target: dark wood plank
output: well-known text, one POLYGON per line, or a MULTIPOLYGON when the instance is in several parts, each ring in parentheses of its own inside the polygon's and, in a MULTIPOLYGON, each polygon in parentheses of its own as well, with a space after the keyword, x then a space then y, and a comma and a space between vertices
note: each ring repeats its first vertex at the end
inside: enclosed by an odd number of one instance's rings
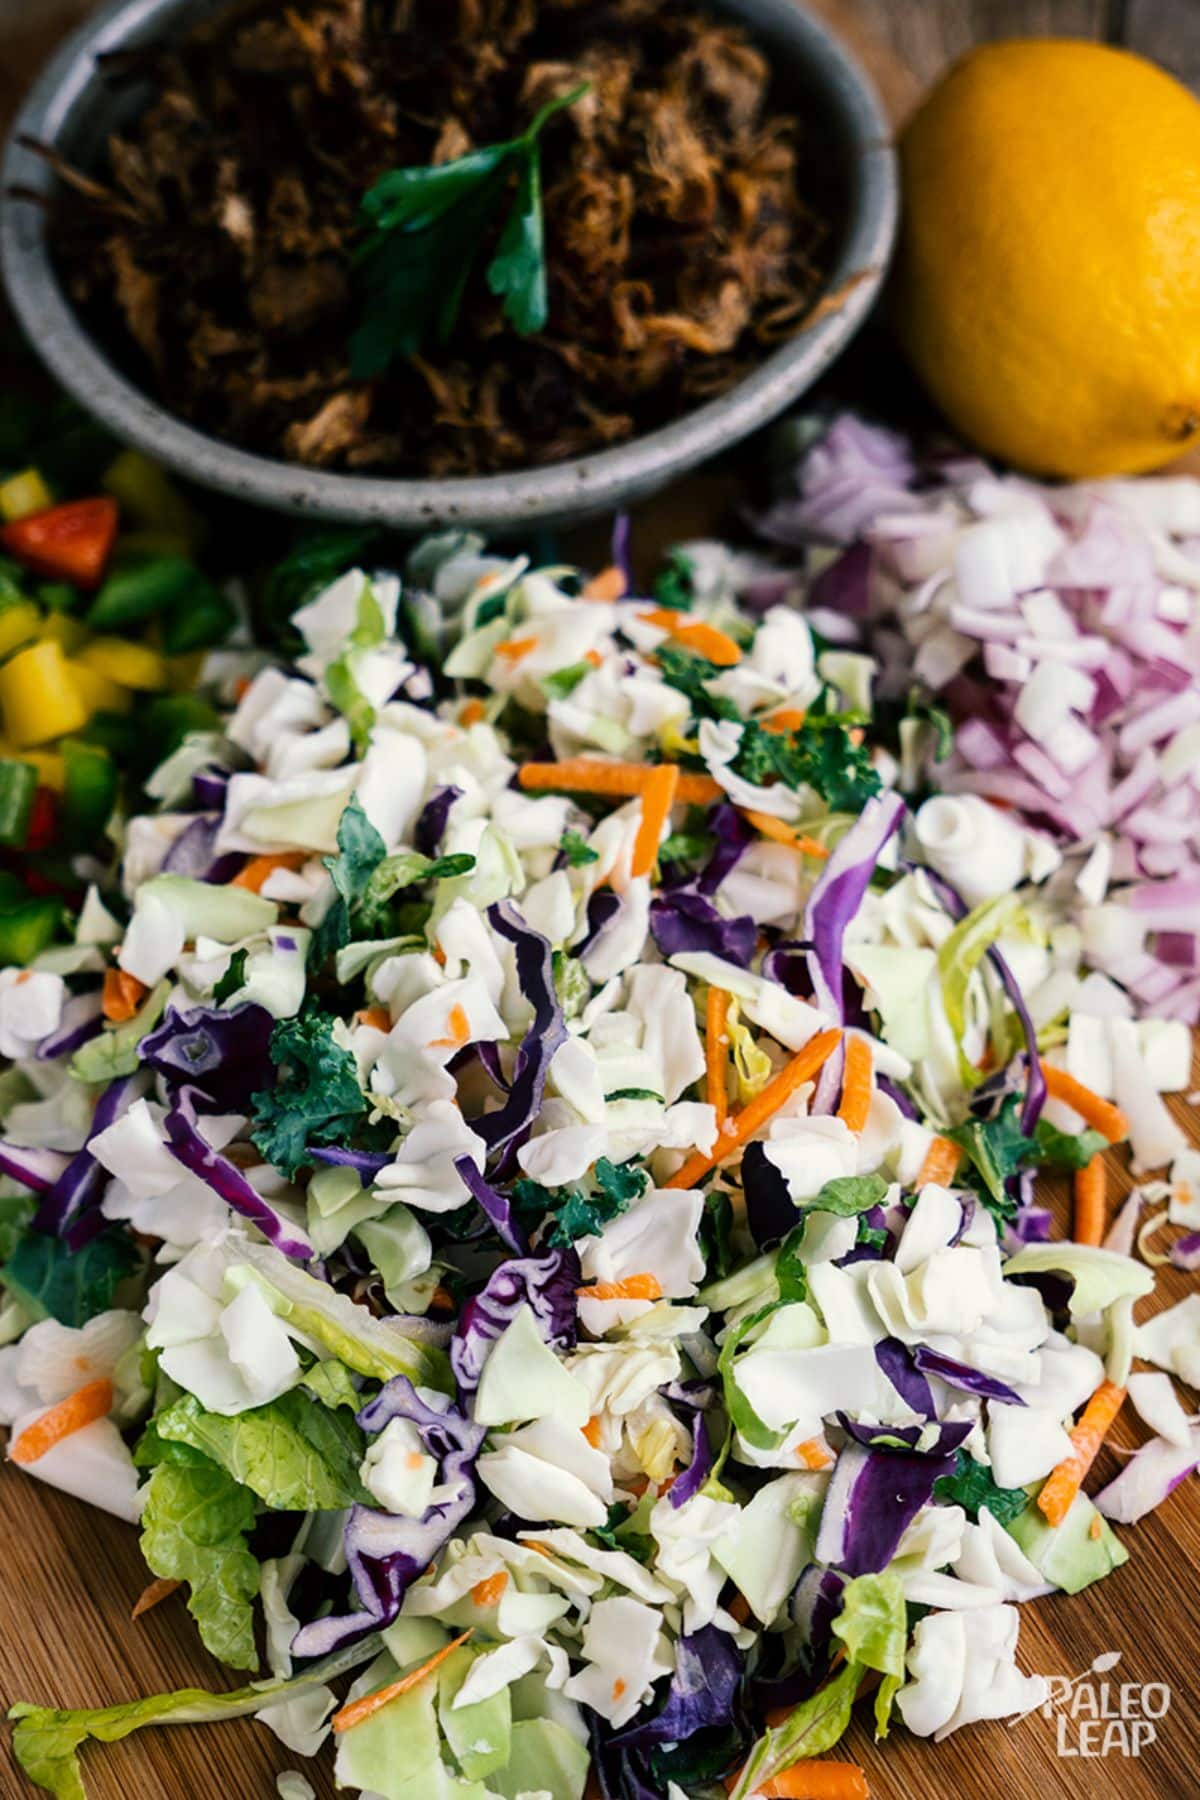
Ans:
POLYGON ((1190 0, 1125 0, 1124 43, 1130 48, 1162 64, 1191 87, 1200 89, 1200 8, 1190 0))

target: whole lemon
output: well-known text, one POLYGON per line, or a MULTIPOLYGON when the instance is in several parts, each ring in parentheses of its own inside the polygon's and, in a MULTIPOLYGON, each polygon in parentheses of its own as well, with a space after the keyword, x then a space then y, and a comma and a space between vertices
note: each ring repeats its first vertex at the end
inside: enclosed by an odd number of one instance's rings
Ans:
POLYGON ((1200 437, 1200 101, 1155 65, 1127 52, 1080 40, 1017 40, 980 47, 961 60, 934 89, 903 132, 900 148, 905 213, 894 284, 895 315, 903 345, 934 398, 954 426, 982 449, 1033 472, 1075 478, 1144 471, 1166 462, 1200 437))

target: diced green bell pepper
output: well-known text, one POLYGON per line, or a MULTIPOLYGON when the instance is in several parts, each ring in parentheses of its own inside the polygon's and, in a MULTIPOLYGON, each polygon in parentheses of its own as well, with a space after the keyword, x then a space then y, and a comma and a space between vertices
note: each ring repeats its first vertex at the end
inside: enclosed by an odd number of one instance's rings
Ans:
POLYGON ((38 780, 36 770, 31 763, 15 759, 2 759, 0 763, 0 845, 19 848, 25 844, 38 780))
POLYGON ((30 899, 0 911, 0 966, 26 966, 53 941, 62 913, 61 901, 47 897, 30 899))
POLYGON ((113 760, 104 748, 75 739, 66 739, 58 746, 65 762, 66 777, 61 809, 61 828, 65 842, 73 848, 94 843, 101 834, 111 814, 117 796, 118 776, 113 760))

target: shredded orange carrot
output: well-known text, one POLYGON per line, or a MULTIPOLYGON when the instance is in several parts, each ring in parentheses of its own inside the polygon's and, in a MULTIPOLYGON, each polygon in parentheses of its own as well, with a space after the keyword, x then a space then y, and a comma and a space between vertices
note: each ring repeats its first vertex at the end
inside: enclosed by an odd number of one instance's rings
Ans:
POLYGON ((233 694, 235 701, 240 701, 249 689, 251 685, 251 678, 247 676, 240 676, 233 682, 233 694))
POLYGON ((303 851, 290 851, 256 856, 249 860, 230 884, 257 894, 272 874, 281 869, 292 871, 298 870, 306 859, 303 851))
POLYGON ((361 1009, 355 1012, 354 1018, 357 1023, 364 1024, 385 1032, 390 1032, 392 1023, 390 1014, 387 1007, 376 1005, 361 1009))
POLYGON ((1061 1524, 1078 1493, 1081 1485, 1125 1399, 1126 1389, 1105 1380, 1093 1393, 1078 1422, 1069 1434, 1074 1448, 1073 1454, 1061 1462, 1050 1474, 1037 1497, 1037 1506, 1052 1527, 1061 1524))
POLYGON ((539 641, 536 635, 507 639, 494 646, 494 653, 508 661, 514 663, 531 653, 537 646, 539 641))
POLYGON ((625 575, 617 565, 610 565, 591 578, 580 591, 580 598, 591 601, 614 602, 622 598, 626 589, 625 575))
POLYGON ((627 1684, 623 1679, 618 1677, 613 1683, 611 1692, 613 1701, 616 1702, 620 1700, 627 1688, 627 1684))
POLYGON ((692 619, 690 615, 667 608, 653 608, 639 613, 638 618, 662 630, 673 640, 719 667, 733 666, 741 660, 742 652, 739 646, 725 633, 703 621, 692 619))
POLYGON ((111 967, 105 970, 102 993, 102 1015, 111 1022, 119 1024, 132 1019, 149 989, 135 977, 120 968, 111 967))
POLYGON ((678 802, 689 805, 710 805, 722 797, 723 791, 718 783, 710 775, 692 772, 681 772, 676 797, 678 802))
POLYGON ((1110 1143, 1116 1143, 1128 1136, 1128 1121, 1119 1107, 1097 1095, 1065 1071, 1048 1065, 1043 1065, 1047 1089, 1052 1097, 1066 1104, 1083 1117, 1086 1123, 1102 1133, 1110 1143))
POLYGON ((733 1597, 725 1609, 740 1626, 748 1623, 752 1615, 750 1605, 744 1595, 738 1592, 733 1597))
POLYGON ((508 1572, 501 1570, 475 1584, 471 1591, 471 1599, 477 1606, 488 1607, 497 1604, 507 1588, 509 1581, 508 1572))
POLYGON ((594 668, 600 668, 603 662, 603 658, 598 650, 592 649, 586 652, 582 660, 594 668))
POLYGON ((817 1073, 842 1040, 842 1031, 834 1029, 819 1033, 805 1045, 759 1094, 727 1120, 725 1130, 719 1134, 711 1152, 697 1152, 665 1183, 666 1187, 690 1189, 721 1161, 749 1140, 802 1085, 817 1073))
POLYGON ((605 760, 593 757, 577 757, 554 763, 527 763, 519 770, 519 785, 529 791, 560 789, 626 798, 641 794, 647 771, 643 765, 605 760))
POLYGON ((432 1040, 428 1047, 460 1049, 470 1040, 470 1022, 467 1014, 460 1002, 451 1007, 447 1017, 448 1035, 432 1040))
POLYGON ((52 1406, 22 1431, 9 1447, 10 1460, 26 1466, 38 1460, 65 1438, 108 1414, 113 1404, 113 1387, 109 1378, 99 1378, 88 1383, 52 1406))
POLYGON ((580 1428, 582 1434, 592 1448, 598 1449, 600 1445, 600 1435, 601 1421, 598 1415, 594 1415, 580 1428))
POLYGON ((861 1766, 846 1762, 804 1760, 755 1787, 756 1800, 869 1800, 870 1792, 866 1774, 861 1766))
POLYGON ((181 1581, 169 1578, 157 1578, 145 1587, 132 1608, 130 1618, 135 1620, 162 1602, 181 1587, 181 1581))
POLYGON ((952 1181, 960 1161, 960 1150, 952 1141, 940 1135, 934 1135, 914 1183, 916 1189, 928 1184, 945 1185, 952 1181))
POLYGON ((450 1291, 440 1283, 435 1289, 431 1297, 431 1306, 446 1310, 455 1310, 456 1303, 450 1291))
POLYGON ((779 818, 750 809, 741 809, 743 817, 764 836, 797 849, 808 855, 822 859, 827 859, 830 853, 827 847, 806 834, 799 833, 791 826, 779 818))
POLYGON ((486 709, 482 700, 477 697, 473 697, 466 702, 461 711, 459 722, 464 727, 469 727, 482 721, 486 714, 486 709))
POLYGON ((582 1298, 607 1301, 616 1300, 641 1300, 656 1301, 662 1297, 662 1289, 657 1277, 648 1272, 640 1272, 615 1282, 601 1282, 577 1288, 576 1292, 582 1298))
POLYGON ((709 987, 706 1006, 706 1100, 715 1109, 718 1132, 722 1130, 728 1117, 727 1062, 729 1043, 727 1028, 729 997, 727 992, 715 987, 709 987))
POLYGON ((473 1635, 469 1628, 452 1640, 417 1667, 394 1682, 372 1694, 365 1695, 341 1709, 332 1719, 333 1731, 340 1733, 351 1729, 373 1715, 392 1701, 420 1684, 463 1643, 473 1635))
POLYGON ((1102 1534, 1103 1524, 1101 1515, 1097 1512, 1090 1521, 1088 1531, 1089 1537, 1093 1540, 1099 1539, 1102 1534))
POLYGON ((785 707, 774 712, 761 721, 762 729, 773 734, 779 734, 797 731, 804 725, 806 714, 802 709, 785 707))
POLYGON ((1099 1246, 1103 1240, 1106 1217, 1107 1177, 1101 1153, 1096 1153, 1084 1168, 1076 1172, 1074 1178, 1074 1239, 1079 1244, 1099 1246))
POLYGON ((852 1036, 846 1039, 842 1091, 837 1116, 856 1134, 861 1133, 866 1125, 871 1105, 873 1081, 873 1061, 871 1048, 864 1038, 852 1036))
POLYGON ((650 874, 655 864, 663 831, 675 798, 680 773, 677 765, 666 763, 652 766, 647 772, 642 791, 642 815, 635 841, 631 865, 631 876, 635 878, 650 874))
POLYGON ((794 1453, 797 1459, 805 1469, 816 1471, 829 1467, 832 1460, 831 1455, 820 1438, 813 1438, 796 1445, 794 1453))

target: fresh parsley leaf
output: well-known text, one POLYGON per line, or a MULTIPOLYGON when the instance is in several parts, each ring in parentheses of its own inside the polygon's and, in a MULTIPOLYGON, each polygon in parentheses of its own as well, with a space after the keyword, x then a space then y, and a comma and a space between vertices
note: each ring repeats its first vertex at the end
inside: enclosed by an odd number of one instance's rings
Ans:
POLYGON ((593 1173, 596 1183, 609 1202, 619 1211, 624 1211, 630 1202, 644 1194, 649 1183, 649 1178, 645 1169, 633 1163, 615 1164, 608 1158, 602 1157, 596 1162, 593 1173))
POLYGON ((691 557, 683 550, 675 548, 668 552, 665 566, 656 579, 654 587, 654 597, 659 606, 672 610, 688 611, 694 598, 694 567, 691 557))
POLYGON ((106 1230, 77 1251, 71 1251, 61 1239, 30 1230, 23 1235, 2 1268, 3 1283, 38 1315, 52 1317, 62 1324, 77 1327, 110 1308, 118 1286, 141 1267, 142 1257, 137 1247, 122 1230, 106 1230))
POLYGON ((804 1210, 828 1212, 841 1217, 849 1217, 863 1213, 881 1202, 887 1194, 887 1182, 877 1174, 868 1176, 835 1178, 826 1182, 814 1198, 804 1203, 804 1210))
POLYGON ((527 1223, 553 1218, 545 1240, 547 1246, 566 1247, 583 1237, 599 1235, 602 1226, 626 1211, 630 1202, 645 1192, 649 1179, 645 1170, 633 1163, 617 1165, 606 1158, 599 1158, 592 1173, 593 1192, 580 1187, 566 1188, 555 1194, 528 1178, 519 1178, 513 1185, 510 1197, 518 1213, 527 1223))
POLYGON ((956 1454, 956 1466, 953 1473, 939 1477, 934 1486, 935 1499, 944 1503, 961 1505, 974 1522, 980 1510, 985 1509, 991 1512, 1002 1526, 1007 1524, 1026 1508, 1030 1498, 1024 1488, 1005 1489, 997 1485, 986 1468, 977 1463, 960 1449, 956 1454))
POLYGON ((559 848, 569 867, 577 867, 596 862, 599 854, 588 845, 581 833, 569 829, 563 834, 559 848))
POLYGON ((370 878, 388 854, 383 838, 369 820, 358 796, 353 795, 343 811, 337 831, 338 856, 322 858, 334 884, 336 897, 314 934, 310 954, 313 962, 318 965, 329 955, 348 944, 351 938, 351 912, 364 898, 370 878))
POLYGON ((1031 1159, 1039 1166, 1075 1171, 1085 1168, 1095 1155, 1108 1148, 1108 1140, 1101 1133, 1090 1128, 1078 1134, 1061 1131, 1044 1119, 1039 1119, 1035 1128, 1035 1147, 1031 1159))
POLYGON ((688 865, 698 868, 709 859, 715 844, 714 838, 706 832, 684 832, 673 833, 664 841, 659 850, 659 861, 680 865, 688 865))
POLYGON ((1020 1101, 1016 1095, 1010 1095, 991 1120, 970 1120, 943 1133, 966 1153, 970 1166, 969 1174, 984 1204, 999 1222, 1011 1219, 1016 1211, 1016 1202, 1007 1190, 1007 1183, 1037 1149, 1037 1140, 1025 1136, 1020 1127, 1020 1101))
POLYGON ((464 852, 431 859, 416 851, 401 851, 384 858, 369 876, 359 902, 355 909, 355 923, 368 933, 379 933, 387 922, 387 907, 395 895, 417 885, 432 881, 456 879, 471 872, 475 866, 475 857, 464 852))
POLYGON ((544 105, 521 136, 437 166, 401 168, 384 174, 363 197, 360 216, 367 233, 354 258, 361 303, 360 322, 349 343, 354 379, 371 379, 384 373, 398 357, 415 355, 429 341, 445 345, 454 331, 468 282, 505 198, 513 196, 486 274, 489 288, 502 301, 504 316, 521 336, 542 331, 548 316, 540 162, 540 133, 550 118, 582 97, 587 84, 544 105))
POLYGON ((267 1159, 293 1179, 310 1161, 308 1146, 343 1142, 368 1106, 359 1083, 354 1054, 334 1041, 335 1018, 310 1002, 298 1017, 278 1021, 271 1035, 270 1053, 280 1072, 276 1087, 254 1094, 251 1101, 256 1125, 251 1138, 267 1159))
POLYGON ((685 695, 690 701, 693 718, 740 721, 741 716, 735 703, 727 698, 710 695, 705 684, 723 673, 718 666, 675 645, 663 644, 656 648, 655 657, 665 682, 685 695))
POLYGON ((244 947, 234 952, 226 970, 213 989, 213 1000, 217 1005, 221 1005, 241 989, 245 982, 245 971, 248 953, 244 947))
POLYGON ((832 810, 858 813, 881 786, 865 744, 855 744, 850 736, 858 715, 823 714, 811 710, 798 730, 785 733, 766 732, 754 722, 745 725, 733 769, 747 780, 761 786, 774 778, 793 790, 806 786, 816 791, 832 810))

